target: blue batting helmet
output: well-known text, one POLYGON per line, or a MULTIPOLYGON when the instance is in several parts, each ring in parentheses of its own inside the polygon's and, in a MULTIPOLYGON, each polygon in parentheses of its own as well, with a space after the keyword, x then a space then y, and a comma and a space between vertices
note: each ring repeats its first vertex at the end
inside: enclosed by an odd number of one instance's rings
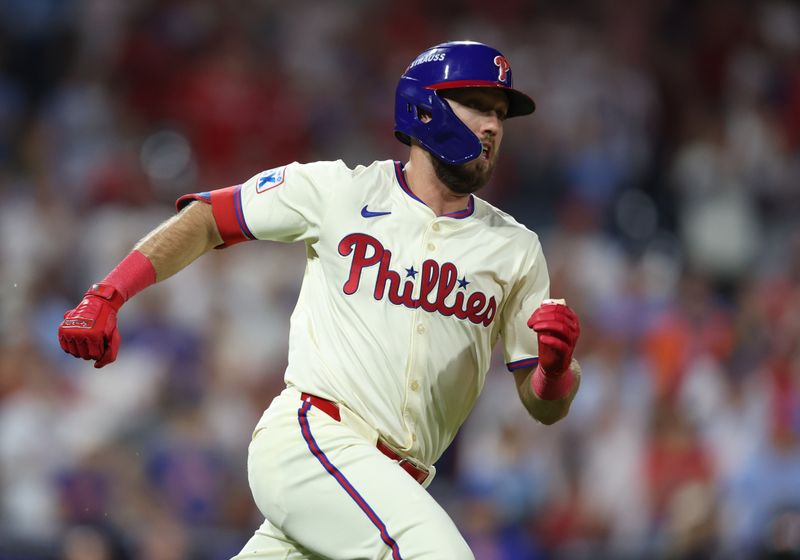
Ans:
POLYGON ((448 103, 437 93, 442 90, 470 87, 500 88, 508 95, 509 107, 506 117, 526 115, 535 111, 535 104, 529 96, 513 88, 511 68, 509 62, 499 51, 482 43, 469 41, 455 41, 437 45, 424 51, 414 59, 402 75, 396 88, 395 111, 395 136, 409 146, 413 138, 440 160, 450 164, 462 164, 478 157, 482 149, 480 140, 454 113, 448 103), (422 109, 432 117, 428 122, 422 122, 418 109, 422 109))

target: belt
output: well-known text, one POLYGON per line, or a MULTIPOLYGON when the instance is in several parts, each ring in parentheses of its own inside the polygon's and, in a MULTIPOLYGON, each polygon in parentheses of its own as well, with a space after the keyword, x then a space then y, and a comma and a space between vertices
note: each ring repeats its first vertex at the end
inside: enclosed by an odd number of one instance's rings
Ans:
MULTIPOLYGON (((411 462, 409 458, 403 457, 392 449, 383 439, 379 437, 376 446, 379 451, 392 460, 397 461, 400 467, 404 470, 415 480, 422 485, 431 473, 426 469, 419 467, 411 462)), ((338 422, 341 418, 338 405, 334 402, 327 399, 306 393, 301 393, 301 400, 308 402, 331 417, 338 422)))

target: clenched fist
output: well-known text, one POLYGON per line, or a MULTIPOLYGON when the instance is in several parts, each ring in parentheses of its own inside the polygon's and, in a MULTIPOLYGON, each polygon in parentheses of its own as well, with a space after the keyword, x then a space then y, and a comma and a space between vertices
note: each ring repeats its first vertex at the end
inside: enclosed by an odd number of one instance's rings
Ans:
POLYGON ((535 331, 538 337, 539 365, 545 374, 549 376, 557 376, 564 372, 570 365, 572 357, 580 332, 579 319, 572 309, 563 303, 546 300, 541 306, 534 311, 527 323, 528 327, 535 331))
POLYGON ((120 343, 120 336, 118 332, 116 318, 118 310, 125 301, 122 295, 112 286, 103 283, 93 285, 86 293, 77 307, 65 313, 64 318, 58 329, 59 343, 64 351, 76 357, 95 361, 94 368, 100 368, 114 361, 116 358, 120 343))

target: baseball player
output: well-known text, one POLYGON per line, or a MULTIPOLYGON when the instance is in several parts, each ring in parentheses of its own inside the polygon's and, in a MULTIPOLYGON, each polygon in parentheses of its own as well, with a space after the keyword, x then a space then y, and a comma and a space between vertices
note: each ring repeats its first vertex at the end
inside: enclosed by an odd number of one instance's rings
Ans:
POLYGON ((286 387, 269 405, 254 430, 248 454, 248 473, 253 496, 265 520, 236 558, 427 559, 474 558, 452 520, 427 492, 437 461, 453 439, 481 392, 494 344, 501 339, 508 368, 513 374, 521 401, 534 418, 548 425, 565 416, 578 388, 580 371, 572 356, 579 334, 578 317, 562 300, 549 300, 549 277, 537 235, 473 194, 488 182, 499 156, 505 119, 533 113, 534 101, 513 87, 510 63, 500 52, 482 43, 461 41, 441 44, 422 52, 403 73, 396 90, 395 135, 410 148, 408 162, 384 161, 350 168, 340 161, 290 164, 265 171, 238 185, 179 198, 179 213, 147 235, 103 281, 92 286, 58 328, 63 350, 103 367, 115 359, 120 342, 115 316, 124 302, 149 285, 168 278, 207 251, 254 239, 305 243, 307 267, 291 322, 286 387))

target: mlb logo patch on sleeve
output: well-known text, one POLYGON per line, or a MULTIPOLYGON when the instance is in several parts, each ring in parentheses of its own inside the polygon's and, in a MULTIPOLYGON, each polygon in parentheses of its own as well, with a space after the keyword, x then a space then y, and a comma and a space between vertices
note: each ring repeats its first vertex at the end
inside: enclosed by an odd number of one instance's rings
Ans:
POLYGON ((284 183, 285 166, 282 167, 276 168, 265 171, 259 176, 256 186, 257 193, 261 193, 276 187, 284 183))

